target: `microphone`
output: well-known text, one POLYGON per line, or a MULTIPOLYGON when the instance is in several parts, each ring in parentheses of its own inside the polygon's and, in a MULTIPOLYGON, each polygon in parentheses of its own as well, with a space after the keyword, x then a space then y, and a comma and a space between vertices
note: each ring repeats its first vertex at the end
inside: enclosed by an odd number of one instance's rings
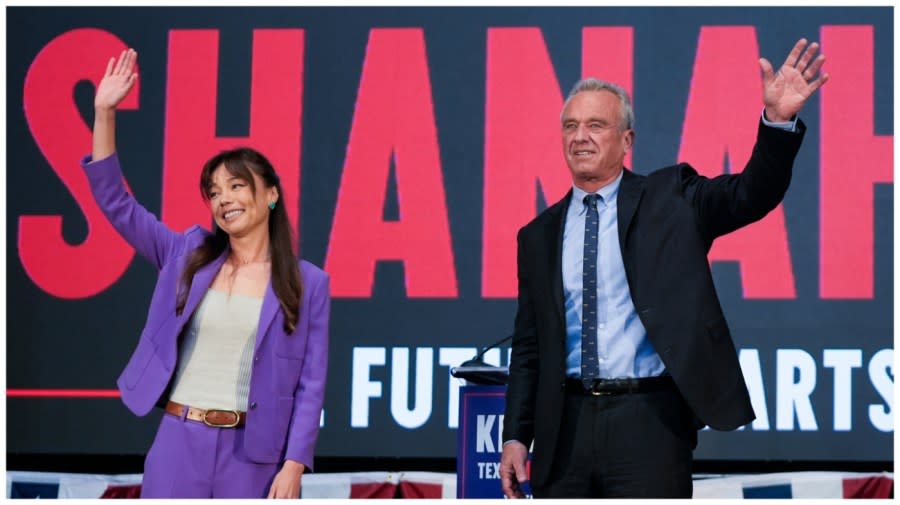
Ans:
POLYGON ((498 368, 484 362, 482 359, 485 353, 489 350, 497 347, 513 338, 513 334, 511 334, 484 348, 471 359, 460 364, 460 367, 468 367, 472 366, 483 367, 491 367, 498 368))
POLYGON ((485 363, 482 359, 485 353, 489 350, 495 348, 501 344, 512 339, 514 335, 510 335, 484 348, 471 359, 462 363, 457 367, 452 367, 450 372, 453 377, 459 378, 475 384, 488 385, 502 385, 507 383, 508 377, 508 367, 499 367, 485 363))

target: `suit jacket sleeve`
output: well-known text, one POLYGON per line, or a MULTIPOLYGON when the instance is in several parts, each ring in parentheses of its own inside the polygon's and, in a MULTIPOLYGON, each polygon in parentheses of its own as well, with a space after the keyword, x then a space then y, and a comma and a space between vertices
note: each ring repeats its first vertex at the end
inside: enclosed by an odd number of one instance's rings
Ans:
POLYGON ((115 153, 101 160, 93 161, 89 155, 83 158, 81 162, 96 202, 106 217, 119 234, 139 253, 155 265, 158 270, 183 246, 184 239, 182 235, 174 232, 164 225, 151 213, 138 203, 126 189, 117 154, 115 153))
POLYGON ((327 274, 322 273, 319 279, 306 287, 310 289, 309 320, 309 331, 306 351, 304 355, 300 380, 296 391, 285 456, 286 458, 302 463, 311 471, 313 464, 313 451, 318 436, 320 420, 324 399, 327 369, 330 304, 329 281, 327 274))
POLYGON ((757 140, 749 160, 741 174, 719 176, 711 179, 700 176, 689 165, 681 164, 682 189, 697 213, 708 247, 714 239, 760 219, 777 206, 783 198, 791 180, 792 166, 806 129, 804 124, 798 120, 796 133, 759 124, 757 140))
POLYGON ((518 246, 517 258, 518 280, 518 308, 516 313, 509 372, 509 379, 506 398, 503 434, 503 441, 517 440, 530 447, 534 434, 534 421, 538 376, 538 345, 536 333, 536 323, 535 308, 529 280, 528 255, 526 249, 525 228, 519 231, 517 240, 518 246))

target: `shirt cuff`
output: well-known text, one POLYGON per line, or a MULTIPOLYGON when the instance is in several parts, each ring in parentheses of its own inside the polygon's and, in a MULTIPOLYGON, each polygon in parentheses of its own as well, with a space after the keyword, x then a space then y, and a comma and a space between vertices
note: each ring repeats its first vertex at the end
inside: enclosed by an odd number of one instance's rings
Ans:
POLYGON ((797 116, 795 115, 790 121, 778 122, 769 121, 766 117, 765 112, 765 108, 763 108, 761 115, 762 123, 766 126, 780 129, 791 132, 796 132, 797 116))

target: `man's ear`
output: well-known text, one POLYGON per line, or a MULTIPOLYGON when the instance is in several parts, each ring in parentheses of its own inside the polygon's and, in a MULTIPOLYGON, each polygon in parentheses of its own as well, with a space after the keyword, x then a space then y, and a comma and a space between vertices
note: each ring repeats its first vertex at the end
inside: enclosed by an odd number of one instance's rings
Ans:
POLYGON ((625 146, 625 151, 627 152, 633 148, 635 133, 634 135, 634 131, 629 129, 626 133, 624 138, 625 146))

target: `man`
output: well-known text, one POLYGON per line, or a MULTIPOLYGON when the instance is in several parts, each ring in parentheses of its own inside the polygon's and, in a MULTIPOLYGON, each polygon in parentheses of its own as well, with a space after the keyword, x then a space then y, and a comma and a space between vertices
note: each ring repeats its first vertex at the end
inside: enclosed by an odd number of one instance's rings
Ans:
POLYGON ((574 181, 571 192, 520 230, 518 237, 518 302, 507 392, 500 474, 505 496, 522 497, 528 447, 533 441, 531 485, 535 497, 690 497, 692 493, 692 453, 700 426, 729 431, 750 422, 755 417, 729 332, 714 287, 706 255, 714 239, 762 218, 781 201, 791 179, 791 167, 806 128, 795 116, 807 100, 828 78, 827 73, 816 78, 825 56, 814 57, 819 44, 799 40, 778 72, 762 58, 764 108, 755 148, 743 173, 706 179, 684 163, 641 176, 624 169, 624 156, 634 143, 633 114, 628 96, 620 87, 590 78, 574 85, 561 114, 563 151, 574 181))

